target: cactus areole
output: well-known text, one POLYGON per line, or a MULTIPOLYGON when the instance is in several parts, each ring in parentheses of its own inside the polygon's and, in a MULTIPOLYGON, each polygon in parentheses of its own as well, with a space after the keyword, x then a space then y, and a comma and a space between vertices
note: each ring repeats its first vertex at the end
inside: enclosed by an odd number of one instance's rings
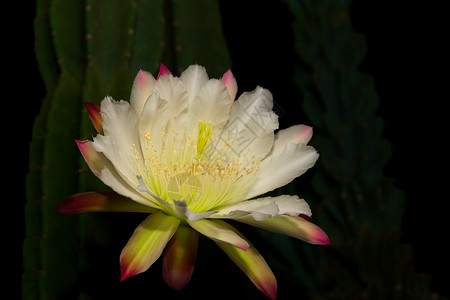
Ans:
POLYGON ((204 67, 192 64, 178 78, 162 65, 156 80, 149 72, 139 71, 134 81, 129 102, 106 97, 100 105, 86 104, 89 115, 98 133, 91 141, 75 141, 92 172, 115 192, 90 192, 73 195, 58 205, 59 213, 68 214, 95 211, 112 211, 139 212, 149 214, 132 235, 120 256, 121 280, 145 271, 163 254, 163 277, 168 286, 175 289, 182 289, 190 280, 195 260, 199 233, 213 240, 246 274, 256 286, 271 299, 276 299, 277 284, 274 275, 258 251, 232 226, 223 220, 232 219, 275 232, 295 237, 313 244, 330 244, 327 235, 317 226, 299 215, 311 216, 311 210, 305 201, 294 195, 256 198, 258 196, 287 184, 305 172, 314 165, 318 157, 317 151, 307 144, 312 136, 312 127, 299 125, 275 132, 278 127, 278 116, 272 111, 273 103, 271 92, 260 87, 251 92, 245 92, 236 101, 237 83, 230 70, 219 79, 209 79, 204 67))

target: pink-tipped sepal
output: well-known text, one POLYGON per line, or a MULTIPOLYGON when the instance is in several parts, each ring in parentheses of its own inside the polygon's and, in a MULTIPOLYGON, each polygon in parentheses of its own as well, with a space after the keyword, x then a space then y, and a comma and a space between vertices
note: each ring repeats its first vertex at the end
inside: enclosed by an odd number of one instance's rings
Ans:
POLYGON ((227 243, 243 250, 247 250, 250 246, 246 239, 241 236, 233 227, 224 221, 220 220, 214 220, 203 219, 196 221, 188 221, 189 225, 194 229, 202 234, 215 241, 227 243))
POLYGON ((269 266, 253 245, 250 245, 250 248, 245 251, 234 246, 224 243, 216 242, 219 246, 239 268, 243 271, 259 290, 265 294, 270 300, 275 300, 277 296, 277 281, 269 266))
POLYGON ((257 221, 252 218, 245 218, 237 220, 251 225, 257 227, 274 232, 284 234, 292 237, 297 238, 312 244, 323 245, 327 245, 331 243, 326 233, 319 227, 302 216, 297 217, 285 215, 280 215, 274 217, 268 218, 262 221, 257 221))
POLYGON ((88 212, 137 212, 150 213, 155 211, 155 209, 138 203, 130 199, 113 192, 86 192, 72 195, 60 203, 58 205, 56 209, 58 213, 67 215, 88 212))
POLYGON ((122 251, 120 258, 121 277, 120 280, 122 281, 130 277, 145 271, 160 257, 164 249, 169 241, 175 233, 179 225, 180 221, 176 218, 167 215, 161 212, 155 212, 148 217, 138 226, 122 251))
POLYGON ((175 234, 169 242, 166 247, 163 254, 163 280, 169 287, 175 290, 181 290, 187 285, 193 273, 198 244, 198 232, 186 226, 180 226, 175 234))
POLYGON ((76 143, 85 161, 88 165, 92 172, 98 177, 100 176, 102 168, 103 168, 105 164, 105 160, 102 154, 96 151, 93 146, 93 142, 89 140, 85 140, 83 141, 75 140, 76 143))
POLYGON ((163 64, 161 62, 160 67, 160 68, 157 78, 158 79, 162 76, 166 74, 172 75, 170 74, 172 74, 168 68, 163 64))
POLYGON ((91 121, 93 125, 99 134, 103 134, 102 121, 102 117, 100 112, 101 108, 101 107, 95 104, 87 102, 84 103, 91 121))

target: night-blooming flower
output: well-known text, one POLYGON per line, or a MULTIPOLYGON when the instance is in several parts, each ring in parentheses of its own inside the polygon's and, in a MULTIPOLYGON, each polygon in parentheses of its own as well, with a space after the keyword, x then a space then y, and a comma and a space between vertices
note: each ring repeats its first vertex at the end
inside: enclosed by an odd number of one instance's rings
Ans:
POLYGON ((237 83, 230 70, 220 79, 209 79, 203 66, 191 65, 177 78, 163 64, 156 80, 149 72, 139 71, 134 81, 129 102, 106 97, 100 105, 86 104, 88 113, 98 133, 91 141, 76 142, 91 171, 115 192, 91 192, 72 195, 58 206, 59 213, 68 214, 92 211, 111 211, 140 212, 149 214, 132 235, 120 256, 121 280, 145 271, 163 254, 163 279, 172 288, 181 290, 189 281, 194 267, 199 233, 211 239, 242 269, 255 285, 271 299, 276 299, 277 284, 273 273, 259 253, 237 230, 224 220, 231 219, 275 232, 285 234, 315 244, 330 244, 325 232, 300 215, 312 216, 308 204, 297 196, 256 197, 287 184, 313 166, 318 157, 316 150, 307 144, 312 136, 312 127, 297 125, 274 133, 278 128, 278 117, 273 111, 272 94, 267 90, 258 86, 253 92, 245 92, 235 102, 237 83))

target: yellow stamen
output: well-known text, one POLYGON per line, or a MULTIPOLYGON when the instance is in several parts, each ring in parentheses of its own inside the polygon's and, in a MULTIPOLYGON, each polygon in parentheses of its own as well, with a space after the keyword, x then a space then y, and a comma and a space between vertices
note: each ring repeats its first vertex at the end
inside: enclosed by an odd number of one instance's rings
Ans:
POLYGON ((197 155, 196 159, 199 160, 210 137, 212 132, 213 127, 211 122, 206 122, 204 119, 199 122, 199 128, 197 142, 197 155))
POLYGON ((148 189, 168 204, 173 204, 175 200, 184 200, 192 212, 205 212, 240 199, 239 195, 244 194, 254 181, 259 170, 260 159, 254 156, 250 149, 246 149, 240 154, 236 155, 229 143, 224 140, 216 140, 220 137, 216 135, 214 124, 205 120, 200 120, 197 128, 191 131, 172 131, 163 132, 155 138, 145 131, 141 140, 143 143, 139 149, 134 144, 129 148, 136 157, 136 163, 137 170, 148 189), (217 144, 219 148, 209 146, 217 144))

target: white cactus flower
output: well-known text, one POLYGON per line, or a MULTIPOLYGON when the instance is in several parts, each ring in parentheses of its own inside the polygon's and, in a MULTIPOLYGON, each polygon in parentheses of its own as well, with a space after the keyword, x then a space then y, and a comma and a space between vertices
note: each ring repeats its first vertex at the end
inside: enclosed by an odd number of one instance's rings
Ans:
POLYGON ((197 248, 198 232, 214 240, 249 277, 259 289, 272 299, 276 297, 277 284, 274 276, 264 260, 253 246, 234 227, 219 219, 231 219, 301 239, 314 244, 330 244, 327 235, 318 227, 299 215, 312 216, 307 202, 295 195, 254 198, 291 182, 313 166, 318 158, 317 150, 307 144, 312 136, 312 127, 297 125, 274 133, 278 128, 278 117, 273 111, 272 93, 258 86, 253 92, 245 92, 236 101, 237 83, 230 70, 220 79, 209 79, 204 67, 192 64, 178 78, 162 65, 156 80, 149 72, 140 71, 134 81, 129 102, 106 97, 99 105, 85 104, 98 134, 92 141, 76 141, 82 154, 93 173, 116 192, 91 192, 74 195, 62 202, 58 208, 59 212, 69 214, 92 211, 121 211, 151 213, 136 230, 121 254, 122 280, 146 270, 157 260, 164 250, 164 279, 171 288, 180 289, 186 285, 192 273, 197 248))

